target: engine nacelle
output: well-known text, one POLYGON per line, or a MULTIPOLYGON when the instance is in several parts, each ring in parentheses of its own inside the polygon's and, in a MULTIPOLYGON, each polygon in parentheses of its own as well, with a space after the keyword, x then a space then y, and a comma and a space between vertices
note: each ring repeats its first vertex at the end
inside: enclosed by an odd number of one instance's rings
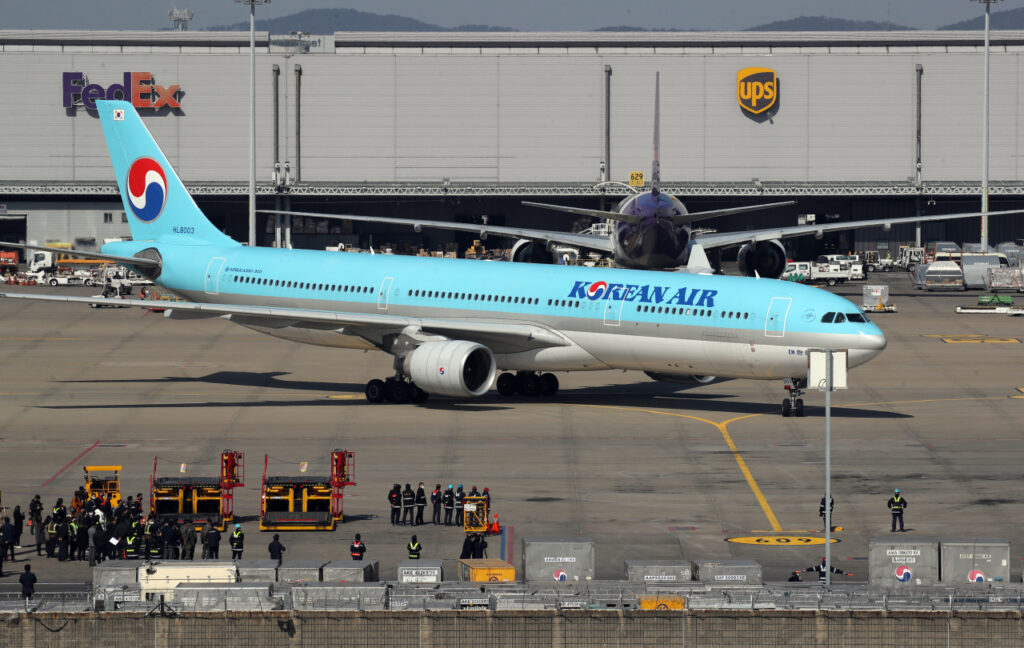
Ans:
POLYGON ((555 261, 554 256, 543 243, 527 239, 519 239, 514 245, 510 254, 510 260, 514 262, 537 263, 553 264, 555 261))
POLYGON ((691 385, 696 384, 703 385, 713 383, 717 378, 716 376, 681 374, 674 374, 645 371, 644 373, 652 379, 656 381, 677 384, 691 385))
POLYGON ((462 340, 427 342, 414 349, 404 360, 404 371, 418 387, 431 395, 455 397, 480 396, 489 390, 495 378, 496 366, 492 352, 486 347, 476 343, 462 340))
POLYGON ((785 248, 779 240, 774 240, 757 242, 753 245, 747 244, 741 247, 738 254, 738 264, 740 273, 746 276, 779 279, 784 272, 787 264, 787 256, 785 248))

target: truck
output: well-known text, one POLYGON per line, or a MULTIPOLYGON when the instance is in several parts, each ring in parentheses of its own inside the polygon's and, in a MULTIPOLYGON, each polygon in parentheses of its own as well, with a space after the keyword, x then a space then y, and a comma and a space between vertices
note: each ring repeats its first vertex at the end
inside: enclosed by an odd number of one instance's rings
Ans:
POLYGON ((17 251, 0 251, 0 275, 13 275, 18 272, 19 256, 17 251))
POLYGON ((848 255, 832 254, 819 256, 817 262, 820 265, 825 264, 834 265, 839 264, 839 271, 844 271, 849 270, 849 280, 863 280, 867 278, 864 268, 864 264, 859 255, 848 255))
POLYGON ((796 262, 790 261, 787 265, 780 279, 803 283, 825 283, 831 287, 854 278, 850 264, 807 262, 796 262))
POLYGON ((885 272, 900 270, 907 271, 913 273, 917 266, 923 263, 925 252, 924 247, 917 247, 906 245, 901 245, 895 259, 888 257, 878 259, 878 269, 885 272))

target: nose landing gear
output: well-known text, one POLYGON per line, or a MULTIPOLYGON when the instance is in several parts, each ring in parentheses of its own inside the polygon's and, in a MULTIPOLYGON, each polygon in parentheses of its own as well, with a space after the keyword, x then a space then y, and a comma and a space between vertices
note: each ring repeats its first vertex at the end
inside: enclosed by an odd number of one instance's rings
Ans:
POLYGON ((806 380, 801 378, 796 378, 785 381, 785 388, 788 392, 787 398, 783 400, 781 413, 783 417, 795 416, 800 417, 804 417, 804 403, 801 397, 804 392, 803 388, 806 387, 806 380))

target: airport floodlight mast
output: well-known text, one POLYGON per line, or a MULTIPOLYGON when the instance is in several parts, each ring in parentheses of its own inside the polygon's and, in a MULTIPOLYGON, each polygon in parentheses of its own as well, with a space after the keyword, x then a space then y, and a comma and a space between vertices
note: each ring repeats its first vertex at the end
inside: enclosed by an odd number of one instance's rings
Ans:
POLYGON ((249 186, 248 235, 248 245, 254 248, 256 244, 255 198, 255 88, 255 5, 269 4, 270 0, 235 0, 235 2, 248 5, 250 9, 250 124, 249 135, 250 153, 249 186))
POLYGON ((188 30, 188 25, 194 16, 194 12, 189 9, 178 10, 176 7, 169 11, 169 17, 174 27, 174 31, 184 32, 188 30))
POLYGON ((982 253, 987 250, 988 240, 989 182, 989 105, 990 83, 990 5, 1002 0, 971 0, 985 5, 984 53, 983 125, 982 164, 982 173, 981 232, 980 242, 982 253))

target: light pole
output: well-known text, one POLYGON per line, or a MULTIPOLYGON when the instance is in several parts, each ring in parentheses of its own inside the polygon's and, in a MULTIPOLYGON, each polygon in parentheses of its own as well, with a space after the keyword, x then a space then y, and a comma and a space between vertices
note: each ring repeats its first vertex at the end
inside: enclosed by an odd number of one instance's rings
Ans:
POLYGON ((989 183, 989 102, 990 80, 990 5, 1001 0, 971 0, 985 4, 984 69, 983 112, 982 191, 981 212, 982 210, 980 243, 983 252, 987 251, 988 239, 989 183))
POLYGON ((255 200, 255 76, 255 5, 269 4, 270 0, 235 0, 235 2, 248 5, 250 9, 250 125, 249 140, 250 158, 249 181, 248 240, 248 245, 253 248, 256 244, 255 200))

